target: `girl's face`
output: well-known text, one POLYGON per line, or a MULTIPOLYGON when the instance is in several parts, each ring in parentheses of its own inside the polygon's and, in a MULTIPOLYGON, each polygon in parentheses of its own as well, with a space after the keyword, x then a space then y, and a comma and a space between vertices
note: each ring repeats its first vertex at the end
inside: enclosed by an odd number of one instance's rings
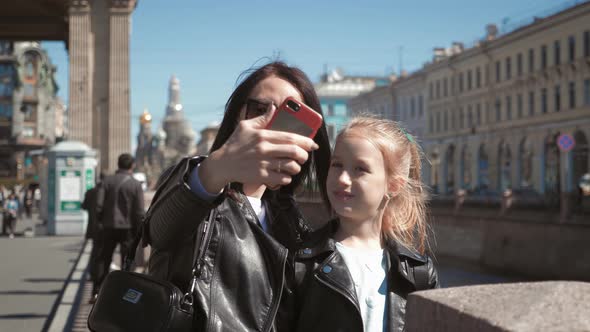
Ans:
POLYGON ((288 97, 292 97, 299 101, 303 101, 302 95, 300 93, 291 83, 281 78, 274 76, 270 76, 259 82, 253 89, 241 110, 240 115, 240 120, 253 118, 262 115, 270 110, 272 105, 277 107, 288 97))
POLYGON ((379 216, 381 205, 387 192, 387 177, 382 154, 370 141, 359 136, 351 135, 342 135, 337 141, 332 158, 327 180, 328 197, 337 215, 344 220, 358 222, 373 220, 379 216))

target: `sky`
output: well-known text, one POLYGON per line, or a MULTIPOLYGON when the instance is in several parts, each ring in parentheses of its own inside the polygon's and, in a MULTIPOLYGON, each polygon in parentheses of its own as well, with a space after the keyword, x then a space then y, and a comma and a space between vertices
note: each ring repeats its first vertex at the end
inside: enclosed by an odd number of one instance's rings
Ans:
MULTIPOLYGON (((431 60, 433 47, 449 47, 453 41, 463 42, 467 45, 484 36, 486 23, 496 23, 501 30, 535 16, 543 15, 581 0, 506 0, 484 1, 479 0, 425 1, 378 0, 301 0, 297 1, 227 0, 140 0, 133 14, 130 41, 130 65, 132 128, 131 134, 132 148, 134 153, 139 125, 138 117, 146 107, 154 117, 152 128, 157 130, 165 113, 168 95, 168 81, 173 74, 180 79, 181 99, 185 114, 197 134, 211 122, 221 120, 225 102, 235 87, 240 73, 253 66, 263 64, 270 59, 278 59, 301 68, 313 82, 317 82, 324 70, 342 69, 346 74, 384 76, 403 69, 411 72, 417 70, 426 62, 431 60)), ((68 104, 68 56, 63 42, 45 42, 44 45, 57 68, 56 78, 60 88, 58 95, 68 104)))

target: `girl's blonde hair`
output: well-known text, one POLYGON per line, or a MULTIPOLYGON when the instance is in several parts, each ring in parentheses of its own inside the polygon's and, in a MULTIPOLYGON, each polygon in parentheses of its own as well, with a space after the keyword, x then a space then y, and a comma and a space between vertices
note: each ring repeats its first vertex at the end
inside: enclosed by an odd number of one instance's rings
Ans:
POLYGON ((427 246, 427 218, 426 207, 428 196, 421 179, 421 162, 422 152, 420 147, 415 140, 401 125, 394 121, 365 116, 354 118, 338 135, 337 139, 343 136, 354 135, 366 139, 376 146, 378 150, 382 153, 388 184, 393 182, 398 184, 395 193, 387 195, 391 198, 387 202, 383 213, 381 235, 384 240, 393 240, 421 253, 425 253, 427 246))

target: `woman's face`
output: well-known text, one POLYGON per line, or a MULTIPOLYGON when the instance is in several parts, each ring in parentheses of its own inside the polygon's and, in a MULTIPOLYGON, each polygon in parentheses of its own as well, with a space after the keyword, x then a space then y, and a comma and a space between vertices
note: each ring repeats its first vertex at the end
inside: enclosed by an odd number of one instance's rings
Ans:
MULTIPOLYGON (((268 109, 263 105, 269 105, 273 104, 277 107, 288 97, 292 97, 299 101, 304 102, 301 94, 291 83, 281 78, 274 76, 270 76, 259 82, 254 88, 248 97, 249 101, 255 101, 254 105, 248 107, 258 108, 260 111, 248 112, 248 118, 260 115, 268 109)), ((247 101, 240 110, 240 120, 246 119, 246 107, 247 101)))

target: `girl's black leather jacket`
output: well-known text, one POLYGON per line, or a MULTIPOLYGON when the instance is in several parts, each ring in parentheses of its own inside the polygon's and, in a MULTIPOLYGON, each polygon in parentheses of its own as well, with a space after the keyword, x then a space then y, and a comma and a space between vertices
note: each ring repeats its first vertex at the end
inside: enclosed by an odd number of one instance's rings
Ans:
MULTIPOLYGON (((333 220, 324 227, 310 234, 295 257, 295 265, 296 283, 294 301, 296 315, 292 324, 296 331, 307 332, 318 331, 363 332, 363 325, 354 283, 343 259, 336 248, 333 236, 338 226, 338 220, 333 220)), ((388 289, 386 296, 385 326, 387 331, 400 332, 404 330, 404 318, 406 310, 406 297, 413 291, 439 287, 437 272, 431 259, 390 240, 386 245, 388 289)))
POLYGON ((263 198, 267 205, 270 216, 272 236, 263 231, 247 199, 240 191, 228 188, 213 203, 209 203, 196 196, 187 185, 187 179, 193 167, 202 161, 202 156, 183 160, 163 175, 145 220, 143 238, 145 243, 151 244, 152 252, 149 263, 149 274, 170 281, 184 291, 189 288, 197 234, 201 232, 199 227, 212 209, 216 207, 218 214, 206 254, 204 267, 195 294, 195 331, 272 331, 289 329, 280 326, 280 322, 290 322, 291 310, 279 311, 280 304, 291 296, 293 265, 292 254, 300 247, 302 235, 309 231, 291 196, 267 192, 263 198))

